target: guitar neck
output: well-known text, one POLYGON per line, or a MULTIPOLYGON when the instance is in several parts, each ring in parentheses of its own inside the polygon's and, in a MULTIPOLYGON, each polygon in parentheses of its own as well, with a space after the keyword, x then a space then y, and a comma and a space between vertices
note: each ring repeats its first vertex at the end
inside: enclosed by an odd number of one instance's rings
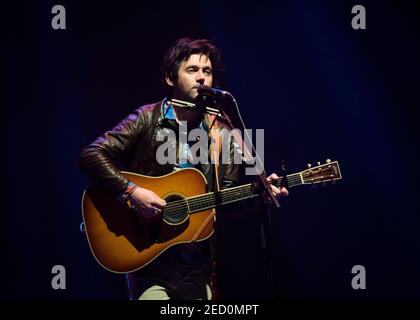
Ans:
MULTIPOLYGON (((241 186, 225 189, 217 193, 213 192, 183 199, 168 204, 165 210, 186 212, 193 213, 209 209, 226 204, 240 201, 258 196, 260 189, 253 184, 247 184, 241 186)), ((274 184, 277 188, 284 185, 289 188, 300 185, 309 184, 315 184, 327 182, 333 182, 342 179, 338 161, 332 162, 328 159, 325 164, 310 168, 300 172, 280 177, 274 184)))
MULTIPOLYGON (((191 213, 197 212, 213 208, 230 203, 241 201, 252 198, 257 197, 258 193, 255 189, 252 184, 247 184, 241 186, 230 188, 225 189, 217 193, 213 192, 198 196, 192 197, 185 199, 186 203, 185 203, 188 210, 191 213)), ((291 174, 286 176, 288 184, 288 187, 293 187, 298 185, 303 184, 302 178, 300 172, 295 174, 291 174)), ((284 182, 286 178, 282 177, 274 184, 278 187, 284 182)))

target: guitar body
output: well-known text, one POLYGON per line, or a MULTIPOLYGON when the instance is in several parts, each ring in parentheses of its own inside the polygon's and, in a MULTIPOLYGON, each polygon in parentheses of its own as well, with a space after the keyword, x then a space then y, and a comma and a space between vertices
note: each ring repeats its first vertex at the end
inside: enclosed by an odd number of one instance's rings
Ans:
POLYGON ((185 203, 181 200, 207 193, 207 182, 201 172, 195 169, 184 169, 159 177, 151 177, 125 172, 121 173, 137 185, 153 191, 168 203, 180 204, 181 209, 175 215, 169 210, 163 213, 163 219, 158 219, 146 226, 142 225, 136 213, 120 203, 112 196, 100 188, 92 185, 88 187, 83 196, 82 203, 82 210, 86 233, 91 250, 98 263, 110 271, 120 273, 131 272, 139 269, 151 262, 167 249, 176 244, 203 240, 209 238, 213 232, 214 208, 189 214, 187 210, 183 210, 185 203))

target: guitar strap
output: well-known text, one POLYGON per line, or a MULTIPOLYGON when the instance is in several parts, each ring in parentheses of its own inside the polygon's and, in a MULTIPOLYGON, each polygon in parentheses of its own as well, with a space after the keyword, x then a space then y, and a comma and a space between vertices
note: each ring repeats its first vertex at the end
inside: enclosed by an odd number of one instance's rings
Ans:
POLYGON ((219 161, 222 143, 222 138, 220 134, 220 128, 216 120, 216 116, 211 114, 206 113, 204 118, 208 127, 210 128, 208 134, 211 142, 210 147, 210 158, 215 170, 214 174, 215 176, 215 190, 213 191, 220 192, 219 171, 219 161))
MULTIPOLYGON (((208 135, 211 141, 210 148, 210 158, 212 163, 214 163, 215 172, 214 173, 215 179, 213 179, 214 183, 214 192, 220 192, 219 173, 219 159, 221 150, 222 142, 222 137, 220 133, 218 124, 216 120, 216 115, 206 114, 204 116, 204 120, 208 128, 210 128, 208 131, 208 135)), ((191 240, 193 241, 197 240, 205 228, 214 218, 216 213, 216 209, 213 209, 211 213, 197 230, 191 240)))

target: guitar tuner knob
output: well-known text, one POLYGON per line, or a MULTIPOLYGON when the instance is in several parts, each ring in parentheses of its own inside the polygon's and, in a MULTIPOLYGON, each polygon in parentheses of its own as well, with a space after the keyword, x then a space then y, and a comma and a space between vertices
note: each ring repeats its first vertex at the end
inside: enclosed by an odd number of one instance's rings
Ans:
POLYGON ((307 165, 307 168, 311 168, 311 164, 309 162, 307 165))
POLYGON ((331 159, 326 159, 326 163, 328 164, 331 163, 331 159))
POLYGON ((317 162, 318 166, 321 165, 320 161, 317 162))

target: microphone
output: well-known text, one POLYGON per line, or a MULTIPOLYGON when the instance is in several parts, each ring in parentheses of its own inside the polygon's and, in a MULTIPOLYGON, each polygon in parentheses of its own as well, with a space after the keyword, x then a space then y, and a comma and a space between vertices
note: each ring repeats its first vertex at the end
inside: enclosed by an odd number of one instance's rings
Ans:
POLYGON ((197 89, 198 93, 204 96, 221 97, 225 97, 229 95, 230 95, 229 92, 223 90, 212 88, 208 86, 204 85, 199 85, 197 89))

